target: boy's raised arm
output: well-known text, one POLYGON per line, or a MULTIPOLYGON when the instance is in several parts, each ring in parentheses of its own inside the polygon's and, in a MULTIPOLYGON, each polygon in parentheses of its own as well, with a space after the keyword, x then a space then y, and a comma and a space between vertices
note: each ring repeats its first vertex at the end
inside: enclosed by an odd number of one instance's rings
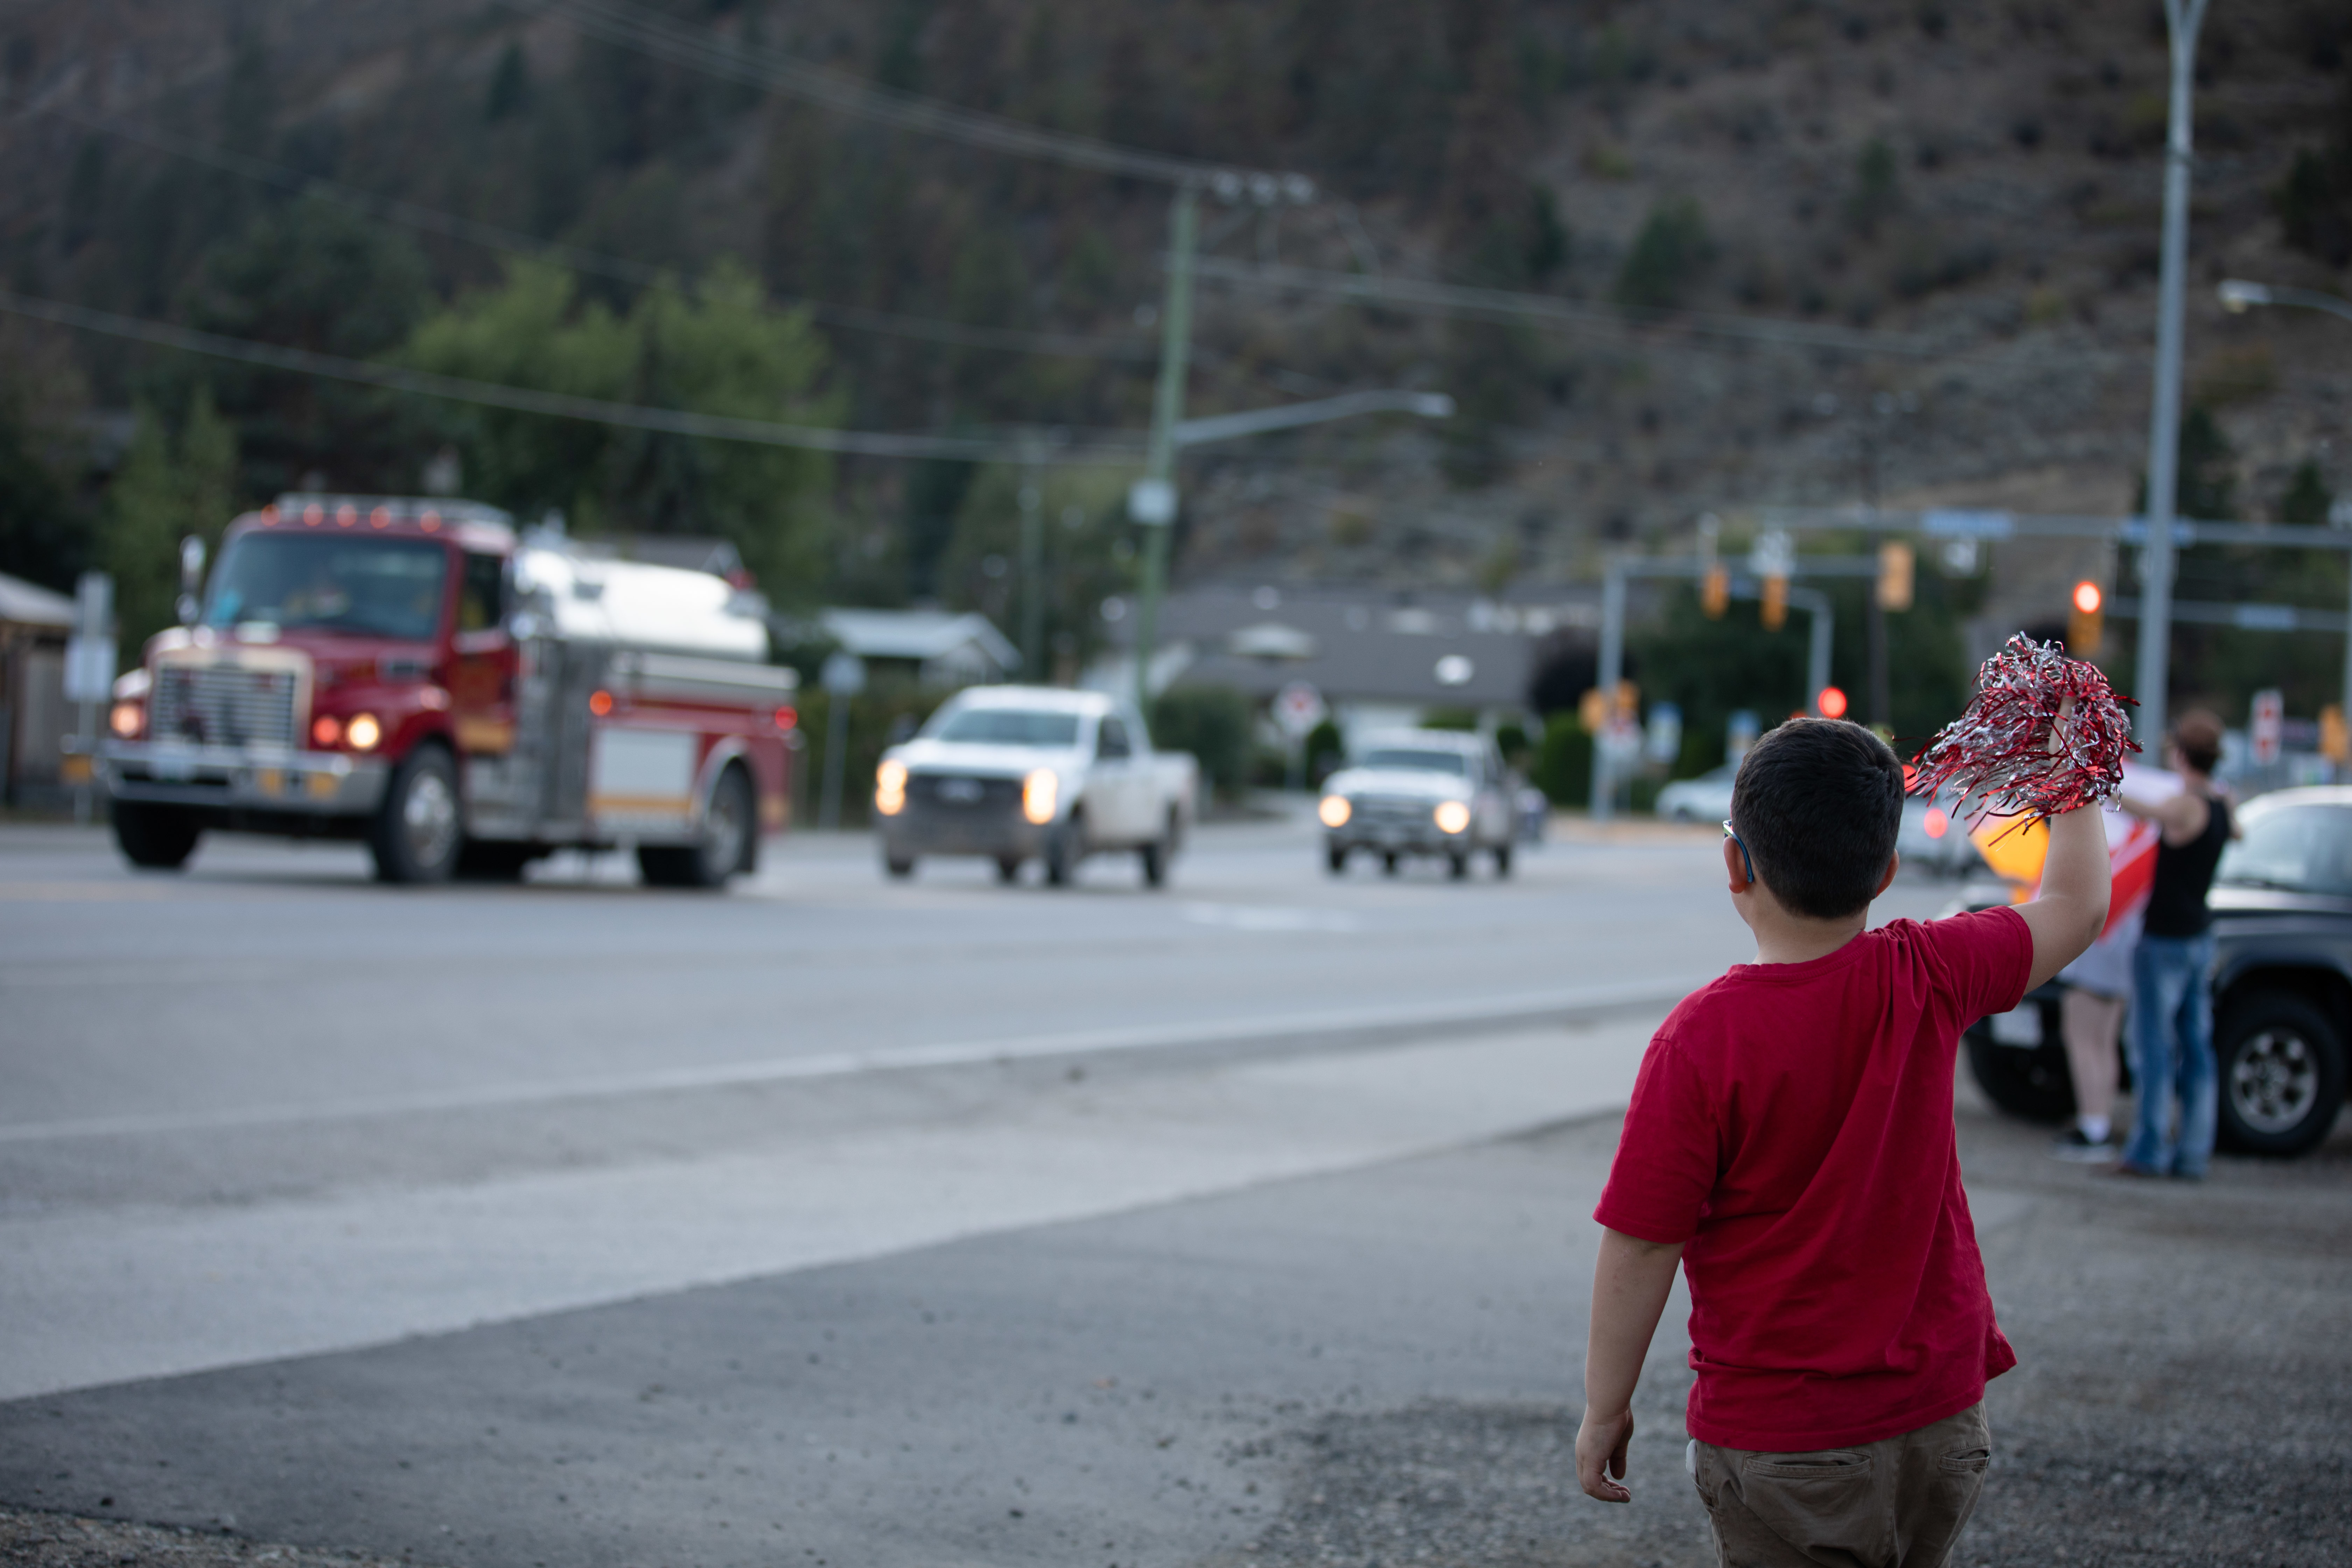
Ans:
POLYGON ((2112 875, 2105 830, 2096 806, 2085 806, 2049 819, 2049 842, 2038 897, 2019 908, 2033 936, 2033 955, 2026 990, 2041 986, 2087 949, 2104 927, 2108 911, 2112 875))

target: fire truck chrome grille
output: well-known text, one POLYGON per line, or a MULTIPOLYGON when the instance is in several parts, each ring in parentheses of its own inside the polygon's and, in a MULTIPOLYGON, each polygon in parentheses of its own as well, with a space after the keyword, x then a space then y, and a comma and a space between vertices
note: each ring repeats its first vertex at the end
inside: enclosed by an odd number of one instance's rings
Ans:
POLYGON ((166 665, 158 670, 151 701, 150 733, 157 741, 181 741, 215 746, 294 745, 297 740, 296 679, 291 671, 215 665, 166 665))

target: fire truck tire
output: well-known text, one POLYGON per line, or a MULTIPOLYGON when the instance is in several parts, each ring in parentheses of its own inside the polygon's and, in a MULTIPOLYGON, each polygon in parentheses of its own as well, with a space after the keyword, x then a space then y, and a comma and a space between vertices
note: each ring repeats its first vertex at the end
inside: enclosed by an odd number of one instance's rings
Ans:
POLYGON ((454 761, 443 745, 429 743, 419 745, 394 768, 368 837, 379 880, 397 884, 430 884, 446 881, 456 870, 463 844, 462 812, 454 761))
POLYGON ((647 885, 709 889, 721 888, 730 877, 748 868, 755 858, 756 802, 748 778, 740 768, 730 765, 719 776, 705 811, 701 842, 691 846, 639 847, 637 854, 642 879, 647 885))
POLYGON ((186 813, 174 807, 117 800, 112 808, 113 827, 120 850, 134 868, 175 870, 183 868, 198 844, 201 829, 186 813))

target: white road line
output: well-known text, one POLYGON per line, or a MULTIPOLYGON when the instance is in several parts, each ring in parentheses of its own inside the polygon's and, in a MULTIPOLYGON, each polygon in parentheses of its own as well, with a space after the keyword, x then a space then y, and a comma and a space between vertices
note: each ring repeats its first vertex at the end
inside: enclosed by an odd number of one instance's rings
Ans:
POLYGON ((1677 1000, 1713 976, 1674 975, 1460 1001, 1381 1005, 1277 1016, 804 1055, 698 1067, 655 1069, 552 1083, 488 1085, 439 1092, 186 1113, 152 1113, 0 1125, 0 1145, 84 1138, 232 1130, 396 1114, 494 1109, 667 1091, 839 1078, 866 1073, 1265 1039, 1268 1041, 1377 1028, 1475 1028, 1497 1023, 1677 1000))
MULTIPOLYGON (((0 1400, 318 1353, 906 1252, 958 1239, 1095 1216, 1469 1145, 1624 1103, 1654 1018, 1260 1062, 1007 1095, 992 1110, 946 1121, 791 1140, 771 1150, 700 1160, 530 1174, 475 1184, 381 1191, 189 1211, 146 1208, 0 1219, 0 1400)), ((1590 1194, 1559 1193, 1561 1223, 1580 1222, 1590 1194)))

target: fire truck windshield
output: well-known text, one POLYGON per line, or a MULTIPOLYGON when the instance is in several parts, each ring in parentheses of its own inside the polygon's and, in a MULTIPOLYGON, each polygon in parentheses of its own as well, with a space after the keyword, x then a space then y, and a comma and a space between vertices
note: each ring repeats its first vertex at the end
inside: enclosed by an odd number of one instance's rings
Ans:
POLYGON ((244 623, 267 622, 283 628, 311 628, 410 640, 431 640, 438 630, 448 562, 443 546, 426 540, 246 533, 229 544, 211 582, 204 619, 205 626, 223 628, 244 623))

